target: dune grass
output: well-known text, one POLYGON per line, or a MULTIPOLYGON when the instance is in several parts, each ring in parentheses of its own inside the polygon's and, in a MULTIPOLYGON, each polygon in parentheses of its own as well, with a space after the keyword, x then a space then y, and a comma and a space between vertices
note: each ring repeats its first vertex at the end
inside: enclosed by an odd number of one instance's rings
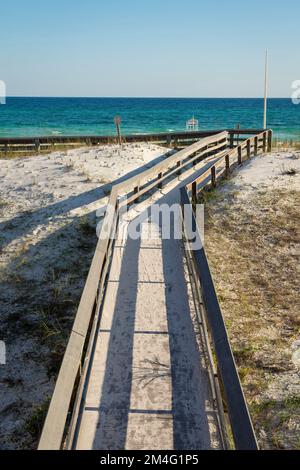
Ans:
POLYGON ((287 189, 250 192, 246 200, 240 198, 238 192, 229 184, 226 191, 215 191, 205 200, 206 210, 206 227, 205 240, 207 253, 240 375, 261 447, 268 449, 299 449, 300 403, 297 394, 299 388, 297 369, 292 360, 292 345, 300 337, 300 321, 298 309, 299 299, 298 287, 299 281, 297 254, 299 247, 299 235, 300 219, 299 214, 300 192, 287 189))

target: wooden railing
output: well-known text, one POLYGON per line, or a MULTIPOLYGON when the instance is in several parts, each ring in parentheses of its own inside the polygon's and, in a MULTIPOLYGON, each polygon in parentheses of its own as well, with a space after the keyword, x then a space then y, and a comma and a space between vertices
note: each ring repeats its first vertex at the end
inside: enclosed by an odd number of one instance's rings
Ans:
MULTIPOLYGON (((63 146, 94 145, 113 143, 117 143, 117 137, 113 136, 96 136, 84 135, 82 136, 50 136, 30 137, 0 138, 0 153, 27 152, 39 152, 45 150, 53 150, 57 147, 63 146)), ((177 132, 124 135, 121 140, 125 143, 140 142, 151 142, 172 147, 180 148, 189 145, 194 142, 204 138, 216 135, 225 131, 224 130, 210 130, 191 132, 177 132)), ((227 129, 229 135, 230 147, 234 146, 238 141, 237 139, 245 140, 245 138, 262 132, 261 130, 249 129, 227 129)))
MULTIPOLYGON (((217 166, 227 155, 240 150, 236 149, 228 151, 228 132, 225 131, 205 138, 180 151, 144 172, 113 187, 98 242, 84 289, 53 394, 39 444, 39 450, 57 450, 63 448, 71 448, 78 418, 85 379, 89 365, 91 349, 94 341, 98 323, 111 261, 111 256, 114 246, 115 235, 117 231, 120 215, 120 210, 124 204, 132 204, 155 188, 160 188, 183 173, 199 169, 199 165, 210 161, 217 166)), ((254 146, 260 147, 260 135, 259 137, 254 146)), ((265 149, 267 140, 263 140, 262 145, 265 149)), ((241 145, 243 154, 245 144, 241 145)))
POLYGON ((229 175, 234 166, 241 165, 243 161, 257 155, 261 152, 271 151, 272 131, 266 131, 245 141, 229 152, 208 170, 189 184, 181 189, 181 202, 184 207, 183 214, 187 214, 187 207, 190 207, 192 226, 184 220, 183 226, 189 254, 194 266, 193 272, 197 276, 196 285, 200 286, 200 296, 203 300, 205 313, 216 358, 219 382, 223 385, 224 397, 227 406, 235 448, 239 450, 257 450, 258 446, 250 416, 241 385, 234 358, 229 341, 225 324, 210 271, 209 266, 198 228, 194 211, 201 192, 209 187, 214 188, 220 179, 229 175), (195 242, 195 237, 198 241, 197 249, 191 248, 191 241, 195 242))

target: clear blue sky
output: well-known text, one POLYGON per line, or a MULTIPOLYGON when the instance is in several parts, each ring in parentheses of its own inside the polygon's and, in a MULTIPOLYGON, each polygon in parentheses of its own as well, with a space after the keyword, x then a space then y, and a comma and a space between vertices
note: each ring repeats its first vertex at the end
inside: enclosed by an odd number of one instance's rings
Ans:
POLYGON ((270 54, 270 95, 276 97, 288 97, 291 93, 291 82, 300 78, 300 0, 227 0, 9 0, 0 4, 0 79, 6 82, 8 96, 142 96, 218 97, 257 97, 263 95, 264 49, 268 47, 270 54))

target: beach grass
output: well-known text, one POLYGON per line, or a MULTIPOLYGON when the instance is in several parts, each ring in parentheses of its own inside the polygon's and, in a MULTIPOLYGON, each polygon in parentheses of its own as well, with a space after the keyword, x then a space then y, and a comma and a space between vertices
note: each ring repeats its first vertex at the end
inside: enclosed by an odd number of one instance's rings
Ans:
MULTIPOLYGON (((228 190, 219 192, 218 197, 206 199, 206 248, 219 299, 224 315, 239 372, 261 447, 265 449, 297 449, 299 444, 295 424, 300 421, 300 411, 299 400, 294 400, 297 388, 297 383, 295 367, 292 361, 292 345, 299 338, 300 326, 297 305, 297 264, 295 260, 295 250, 299 240, 299 216, 297 208, 300 203, 300 192, 287 187, 274 191, 266 190, 247 195, 247 204, 243 204, 239 193, 229 183, 228 190)), ((295 176, 282 174, 282 178, 295 178, 295 176)))

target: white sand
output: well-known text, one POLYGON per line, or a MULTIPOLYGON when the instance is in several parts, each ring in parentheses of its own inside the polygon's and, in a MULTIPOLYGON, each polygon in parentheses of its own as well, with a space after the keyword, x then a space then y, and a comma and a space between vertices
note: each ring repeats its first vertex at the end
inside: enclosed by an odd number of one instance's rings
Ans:
MULTIPOLYGON (((2 247, 0 259, 0 269, 6 266, 11 258, 20 250, 26 249, 48 239, 49 235, 63 229, 73 221, 87 214, 93 214, 98 209, 105 209, 113 182, 115 183, 148 167, 160 160, 166 152, 165 148, 149 144, 124 145, 121 149, 115 145, 78 149, 65 152, 57 152, 44 156, 40 156, 1 161, 0 170, 1 191, 0 196, 0 222, 2 229, 0 233, 0 246, 2 247)), ((27 274, 29 279, 39 279, 43 274, 43 267, 39 264, 27 274)), ((56 246, 49 246, 49 257, 54 257, 56 252, 56 246)), ((69 231, 67 236, 73 236, 69 231)))
POLYGON ((259 156, 250 160, 240 169, 235 173, 235 177, 230 182, 241 189, 244 191, 239 195, 243 198, 247 198, 247 191, 255 191, 283 189, 288 187, 289 189, 298 190, 300 189, 300 152, 291 151, 289 152, 274 153, 263 156, 259 156), (294 175, 285 174, 292 170, 296 171, 294 175))

